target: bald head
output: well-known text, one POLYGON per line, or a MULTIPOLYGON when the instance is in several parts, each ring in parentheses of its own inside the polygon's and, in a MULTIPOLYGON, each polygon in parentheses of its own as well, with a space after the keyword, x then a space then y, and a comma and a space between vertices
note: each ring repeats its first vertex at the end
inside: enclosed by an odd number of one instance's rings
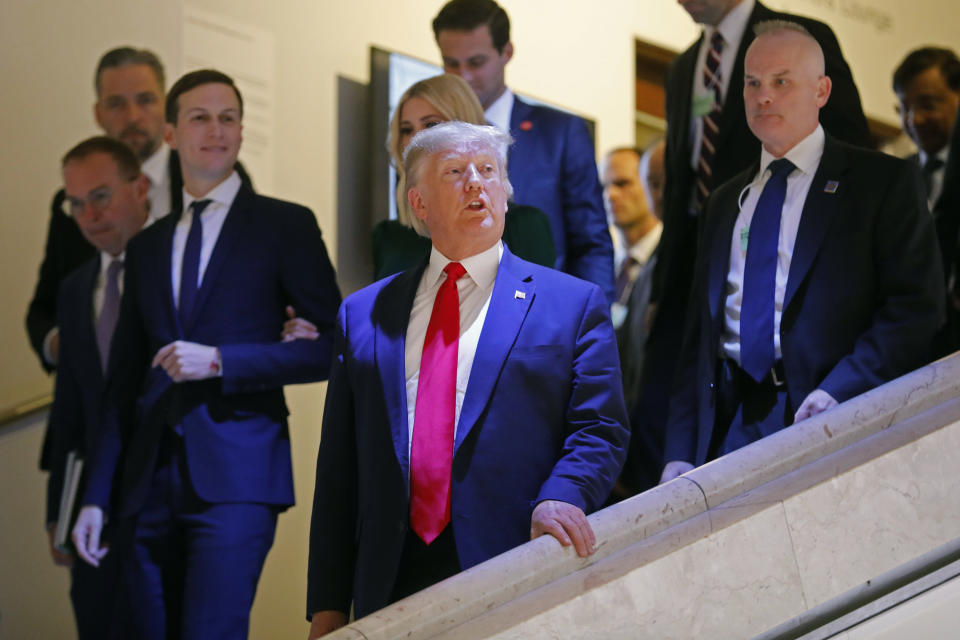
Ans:
POLYGON ((757 25, 757 37, 747 50, 745 61, 744 101, 748 125, 767 151, 779 158, 815 130, 819 121, 819 111, 829 99, 832 81, 825 74, 825 63, 822 49, 815 39, 798 24, 781 21, 771 21, 757 25))

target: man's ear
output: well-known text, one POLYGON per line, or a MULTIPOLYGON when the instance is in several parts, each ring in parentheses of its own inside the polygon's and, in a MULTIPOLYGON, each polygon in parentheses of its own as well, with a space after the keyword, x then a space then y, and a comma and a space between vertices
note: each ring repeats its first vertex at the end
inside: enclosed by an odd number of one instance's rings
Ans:
POLYGON ((822 108, 828 101, 832 88, 832 81, 829 76, 824 75, 819 78, 816 98, 818 107, 822 108))
POLYGON ((426 222, 427 214, 423 196, 420 190, 416 187, 412 187, 408 189, 407 194, 408 202, 413 213, 419 220, 426 222))
POLYGON ((164 140, 172 150, 177 148, 175 141, 174 135, 175 129, 174 125, 165 122, 162 126, 162 136, 164 140))
POLYGON ((505 64, 511 60, 514 53, 514 48, 512 42, 507 42, 504 46, 501 55, 505 64))
POLYGON ((94 117, 96 122, 101 129, 105 131, 101 115, 101 105, 99 100, 96 100, 93 106, 94 117))
POLYGON ((150 184, 150 180, 146 175, 141 173, 137 178, 134 185, 137 201, 142 203, 147 201, 148 197, 150 184))

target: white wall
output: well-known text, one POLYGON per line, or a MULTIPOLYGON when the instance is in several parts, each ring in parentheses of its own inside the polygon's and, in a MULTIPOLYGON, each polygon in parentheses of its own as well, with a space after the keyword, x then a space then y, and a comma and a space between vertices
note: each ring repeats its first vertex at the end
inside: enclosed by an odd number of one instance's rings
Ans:
MULTIPOLYGON (((0 378, 0 390, 37 369, 21 325, 42 251, 49 199, 58 183, 58 159, 71 144, 96 131, 91 114, 93 69, 99 55, 110 47, 128 43, 155 49, 166 62, 172 80, 180 71, 182 0, 160 3, 143 0, 9 0, 0 4, 0 67, 6 90, 0 94, 0 128, 5 150, 0 178, 0 252, 4 257, 4 274, 0 279, 2 348, 9 375, 0 378)), ((271 3, 248 0, 198 0, 190 5, 272 31, 276 36, 277 111, 275 195, 306 204, 314 210, 329 244, 336 236, 336 89, 338 76, 366 83, 369 45, 374 44, 428 59, 438 59, 429 24, 441 0, 410 0, 400 3, 383 0, 281 0, 271 3)), ((633 40, 638 37, 679 51, 695 38, 697 30, 673 0, 504 0, 512 20, 516 54, 507 71, 508 84, 592 117, 598 122, 597 143, 600 150, 633 141, 633 40)), ((71 637, 64 578, 47 567, 41 526, 43 477, 33 469, 42 421, 34 420, 15 436, 0 438, 0 482, 6 499, 19 495, 14 519, 0 502, 0 568, 38 566, 30 580, 20 580, 5 571, 0 576, 0 638, 71 637)), ((770 0, 772 6, 823 17, 834 25, 859 83, 868 114, 894 121, 888 84, 892 67, 914 43, 936 42, 960 48, 956 38, 957 12, 951 0, 859 0, 860 4, 892 14, 895 28, 883 33, 844 16, 855 0, 770 0)), ((305 632, 304 611, 307 528, 324 385, 311 385, 290 390, 298 506, 281 516, 275 546, 268 559, 253 616, 254 638, 295 637, 305 632)), ((334 258, 339 247, 328 246, 334 258)))

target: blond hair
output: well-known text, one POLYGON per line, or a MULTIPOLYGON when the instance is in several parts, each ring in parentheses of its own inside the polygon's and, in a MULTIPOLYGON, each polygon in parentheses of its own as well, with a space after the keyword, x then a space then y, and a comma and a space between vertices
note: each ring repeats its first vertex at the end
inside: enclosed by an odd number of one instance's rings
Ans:
POLYGON ((386 145, 392 163, 398 174, 396 197, 399 221, 408 226, 413 226, 415 218, 410 210, 407 198, 407 189, 402 157, 400 126, 401 113, 404 106, 409 99, 416 97, 426 100, 447 120, 482 125, 486 123, 482 106, 470 86, 461 77, 450 74, 443 74, 419 81, 408 88, 401 97, 391 119, 386 145))

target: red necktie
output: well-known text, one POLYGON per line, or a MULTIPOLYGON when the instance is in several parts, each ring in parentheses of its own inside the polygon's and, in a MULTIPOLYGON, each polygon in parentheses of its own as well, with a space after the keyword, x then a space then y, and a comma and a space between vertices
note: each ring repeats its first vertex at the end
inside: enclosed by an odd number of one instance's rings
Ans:
POLYGON ((435 299, 425 338, 419 374, 411 452, 410 513, 411 527, 428 546, 443 530, 450 521, 450 494, 454 433, 459 329, 460 322, 459 299, 456 281, 466 273, 461 264, 453 262, 445 266, 446 279, 441 285, 435 299))

